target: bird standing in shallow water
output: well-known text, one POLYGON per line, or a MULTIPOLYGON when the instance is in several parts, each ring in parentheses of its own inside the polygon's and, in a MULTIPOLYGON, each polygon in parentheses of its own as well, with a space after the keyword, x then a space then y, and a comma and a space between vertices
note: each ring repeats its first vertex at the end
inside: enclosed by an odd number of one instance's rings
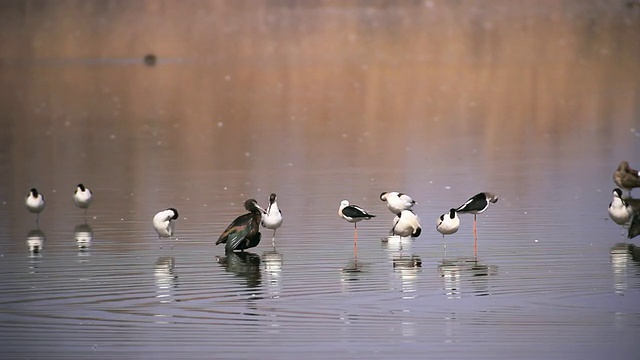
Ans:
POLYGON ((477 215, 485 211, 488 207, 490 203, 495 203, 498 201, 498 197, 491 193, 487 192, 483 192, 478 194, 477 194, 468 200, 466 202, 456 209, 456 213, 469 213, 474 214, 473 233, 474 231, 474 255, 477 259, 477 234, 476 221, 477 215))
POLYGON ((157 213, 153 218, 153 225, 157 233, 158 233, 159 239, 164 238, 170 238, 173 234, 174 228, 174 224, 171 220, 177 220, 179 215, 177 210, 174 208, 168 208, 157 213))
POLYGON ((29 212, 37 214, 36 223, 40 222, 39 221, 39 214, 45 207, 45 197, 34 188, 32 188, 29 193, 25 199, 25 204, 29 212))
POLYGON ((613 175, 613 179, 617 186, 624 190, 627 190, 630 197, 632 188, 640 187, 640 173, 638 170, 632 169, 627 161, 622 161, 616 170, 613 175))
POLYGON ((272 245, 275 247, 275 235, 276 231, 282 224, 283 219, 282 214, 278 206, 277 201, 277 196, 275 193, 271 193, 269 199, 269 205, 266 210, 262 218, 262 226, 269 229, 273 229, 272 245))
POLYGON ((382 192, 380 196, 381 201, 385 201, 389 210, 393 213, 398 214, 404 210, 410 210, 414 206, 416 202, 409 196, 405 194, 397 192, 382 192))
POLYGON ((91 190, 87 188, 82 184, 78 184, 73 196, 73 200, 76 206, 84 210, 86 216, 87 207, 88 208, 92 202, 93 199, 91 190))
POLYGON ((376 216, 377 215, 370 214, 362 208, 357 205, 350 205, 349 200, 342 200, 338 212, 339 216, 351 223, 354 223, 354 253, 357 259, 357 223, 363 219, 368 220, 376 216))
MULTIPOLYGON (((436 227, 437 231, 443 235, 443 239, 447 235, 453 234, 457 232, 459 228, 460 222, 456 209, 451 208, 449 213, 442 214, 438 219, 436 227)), ((446 257, 446 243, 443 242, 443 246, 445 253, 446 257)))
POLYGON ((239 216, 230 224, 220 236, 215 245, 225 243, 225 252, 239 250, 243 251, 246 249, 254 247, 259 244, 261 237, 259 230, 262 214, 266 211, 257 204, 256 199, 249 199, 245 201, 244 206, 249 213, 239 216))
POLYGON ((421 227, 418 218, 414 212, 410 210, 403 210, 393 219, 393 226, 391 230, 391 234, 400 236, 401 237, 419 237, 421 233, 421 227))
POLYGON ((630 219, 633 213, 633 210, 629 203, 624 199, 622 197, 622 192, 620 188, 615 188, 612 193, 613 197, 612 202, 609 204, 608 211, 610 217, 615 223, 619 225, 623 225, 627 223, 630 219))

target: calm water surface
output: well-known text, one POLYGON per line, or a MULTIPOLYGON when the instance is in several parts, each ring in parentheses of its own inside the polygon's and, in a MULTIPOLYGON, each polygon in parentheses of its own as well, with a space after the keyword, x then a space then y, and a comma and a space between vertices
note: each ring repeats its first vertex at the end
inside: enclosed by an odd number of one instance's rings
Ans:
POLYGON ((608 219, 613 170, 622 159, 640 167, 640 42, 640 7, 587 0, 576 4, 491 2, 414 2, 403 5, 273 2, 253 8, 217 3, 139 2, 119 8, 94 0, 79 8, 72 3, 6 6, 2 63, 0 158, 0 358, 110 359, 115 358, 400 358, 636 358, 640 347, 640 254, 629 253, 625 230, 608 219), (276 192, 285 219, 272 245, 272 231, 264 229, 262 243, 245 254, 226 254, 213 243, 231 221, 243 212, 242 201, 253 196, 265 207, 270 193, 276 192), (459 232, 444 239, 435 230, 436 217, 481 191, 494 191, 501 199, 478 217, 479 259, 473 261, 472 216, 463 214, 459 232), (377 196, 392 189, 407 192, 420 203, 414 207, 424 227, 417 239, 387 239, 393 216, 377 196), (353 249, 353 226, 337 217, 338 204, 345 198, 379 216, 360 223, 357 259, 353 249), (154 213, 171 205, 179 210, 175 239, 158 241, 150 222, 154 213), (48 199, 38 225, 23 205, 29 188, 37 187, 48 199), (71 195, 80 181, 93 190, 95 199, 86 216, 72 204, 71 195), (141 60, 145 52, 157 52, 158 64, 146 67, 141 60))

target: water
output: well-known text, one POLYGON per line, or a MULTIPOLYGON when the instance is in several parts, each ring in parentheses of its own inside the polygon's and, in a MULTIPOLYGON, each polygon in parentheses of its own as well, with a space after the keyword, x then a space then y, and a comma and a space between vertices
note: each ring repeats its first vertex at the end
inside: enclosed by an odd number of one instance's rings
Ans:
POLYGON ((3 39, 0 139, 0 352, 1 358, 303 358, 394 358, 402 356, 501 358, 636 358, 640 320, 640 264, 627 245, 624 229, 607 218, 614 170, 621 159, 640 167, 639 47, 640 15, 636 6, 595 1, 544 5, 497 1, 491 2, 429 2, 398 5, 273 2, 253 8, 217 3, 154 3, 111 7, 102 2, 6 5, 3 39), (270 193, 276 192, 285 219, 272 246, 270 230, 264 230, 261 244, 246 254, 228 255, 213 243, 242 209, 243 200, 253 196, 265 207, 270 193), (472 216, 463 214, 459 232, 444 239, 435 231, 436 217, 481 191, 493 191, 501 199, 478 217, 479 259, 473 262, 472 216), (386 239, 393 216, 378 198, 381 191, 406 191, 420 203, 415 208, 425 230, 418 239, 386 239), (337 216, 338 203, 345 198, 379 216, 359 224, 357 260, 353 248, 353 226, 337 216), (159 241, 150 223, 154 213, 169 206, 178 208, 177 239, 159 241), (38 225, 23 205, 29 188, 37 187, 48 199, 38 225), (70 197, 80 181, 92 189, 96 198, 85 216, 70 197), (154 67, 143 64, 146 53, 158 55, 154 67))

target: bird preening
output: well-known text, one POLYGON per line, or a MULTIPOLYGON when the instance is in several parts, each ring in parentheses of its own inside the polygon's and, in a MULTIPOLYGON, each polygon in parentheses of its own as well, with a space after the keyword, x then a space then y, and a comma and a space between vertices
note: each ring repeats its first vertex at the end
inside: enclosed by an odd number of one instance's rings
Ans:
POLYGON ((155 229, 158 235, 159 239, 166 238, 172 238, 174 231, 174 220, 177 220, 179 216, 178 211, 174 208, 168 208, 155 214, 152 221, 155 229))
POLYGON ((380 200, 386 202, 388 208, 392 213, 397 214, 404 210, 409 210, 417 203, 410 196, 403 193, 397 192, 384 192, 380 194, 380 200))
POLYGON ((393 225, 390 234, 402 237, 419 237, 421 233, 422 229, 417 216, 412 210, 403 210, 395 216, 393 221, 393 225))
POLYGON ((225 244, 225 252, 240 250, 241 251, 257 246, 260 243, 261 235, 259 228, 262 216, 266 211, 258 205, 256 199, 249 199, 244 202, 244 208, 250 212, 237 217, 225 230, 216 241, 216 245, 221 244, 225 244))

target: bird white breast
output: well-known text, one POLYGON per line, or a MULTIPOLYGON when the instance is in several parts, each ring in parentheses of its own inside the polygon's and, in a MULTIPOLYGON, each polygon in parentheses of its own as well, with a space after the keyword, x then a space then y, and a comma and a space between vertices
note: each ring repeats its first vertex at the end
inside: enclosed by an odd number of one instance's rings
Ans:
POLYGON ((26 205, 30 212, 40 212, 44 207, 44 201, 41 196, 37 197, 29 196, 26 199, 26 205))
POLYGON ((628 222, 631 216, 632 210, 631 208, 625 206, 619 198, 614 198, 614 199, 608 209, 608 214, 609 212, 610 217, 615 223, 619 225, 623 225, 628 222))
POLYGON ((274 202, 268 209, 267 214, 263 215, 262 220, 262 225, 269 229, 276 229, 280 227, 282 223, 283 219, 278 207, 274 202))
POLYGON ((444 215, 444 220, 441 221, 438 217, 437 224, 437 231, 444 235, 449 235, 454 233, 458 231, 460 222, 457 216, 452 219, 449 217, 449 213, 444 215))
POLYGON ((82 207, 88 207, 92 200, 92 196, 90 192, 88 191, 77 191, 74 195, 74 201, 77 206, 82 207))

